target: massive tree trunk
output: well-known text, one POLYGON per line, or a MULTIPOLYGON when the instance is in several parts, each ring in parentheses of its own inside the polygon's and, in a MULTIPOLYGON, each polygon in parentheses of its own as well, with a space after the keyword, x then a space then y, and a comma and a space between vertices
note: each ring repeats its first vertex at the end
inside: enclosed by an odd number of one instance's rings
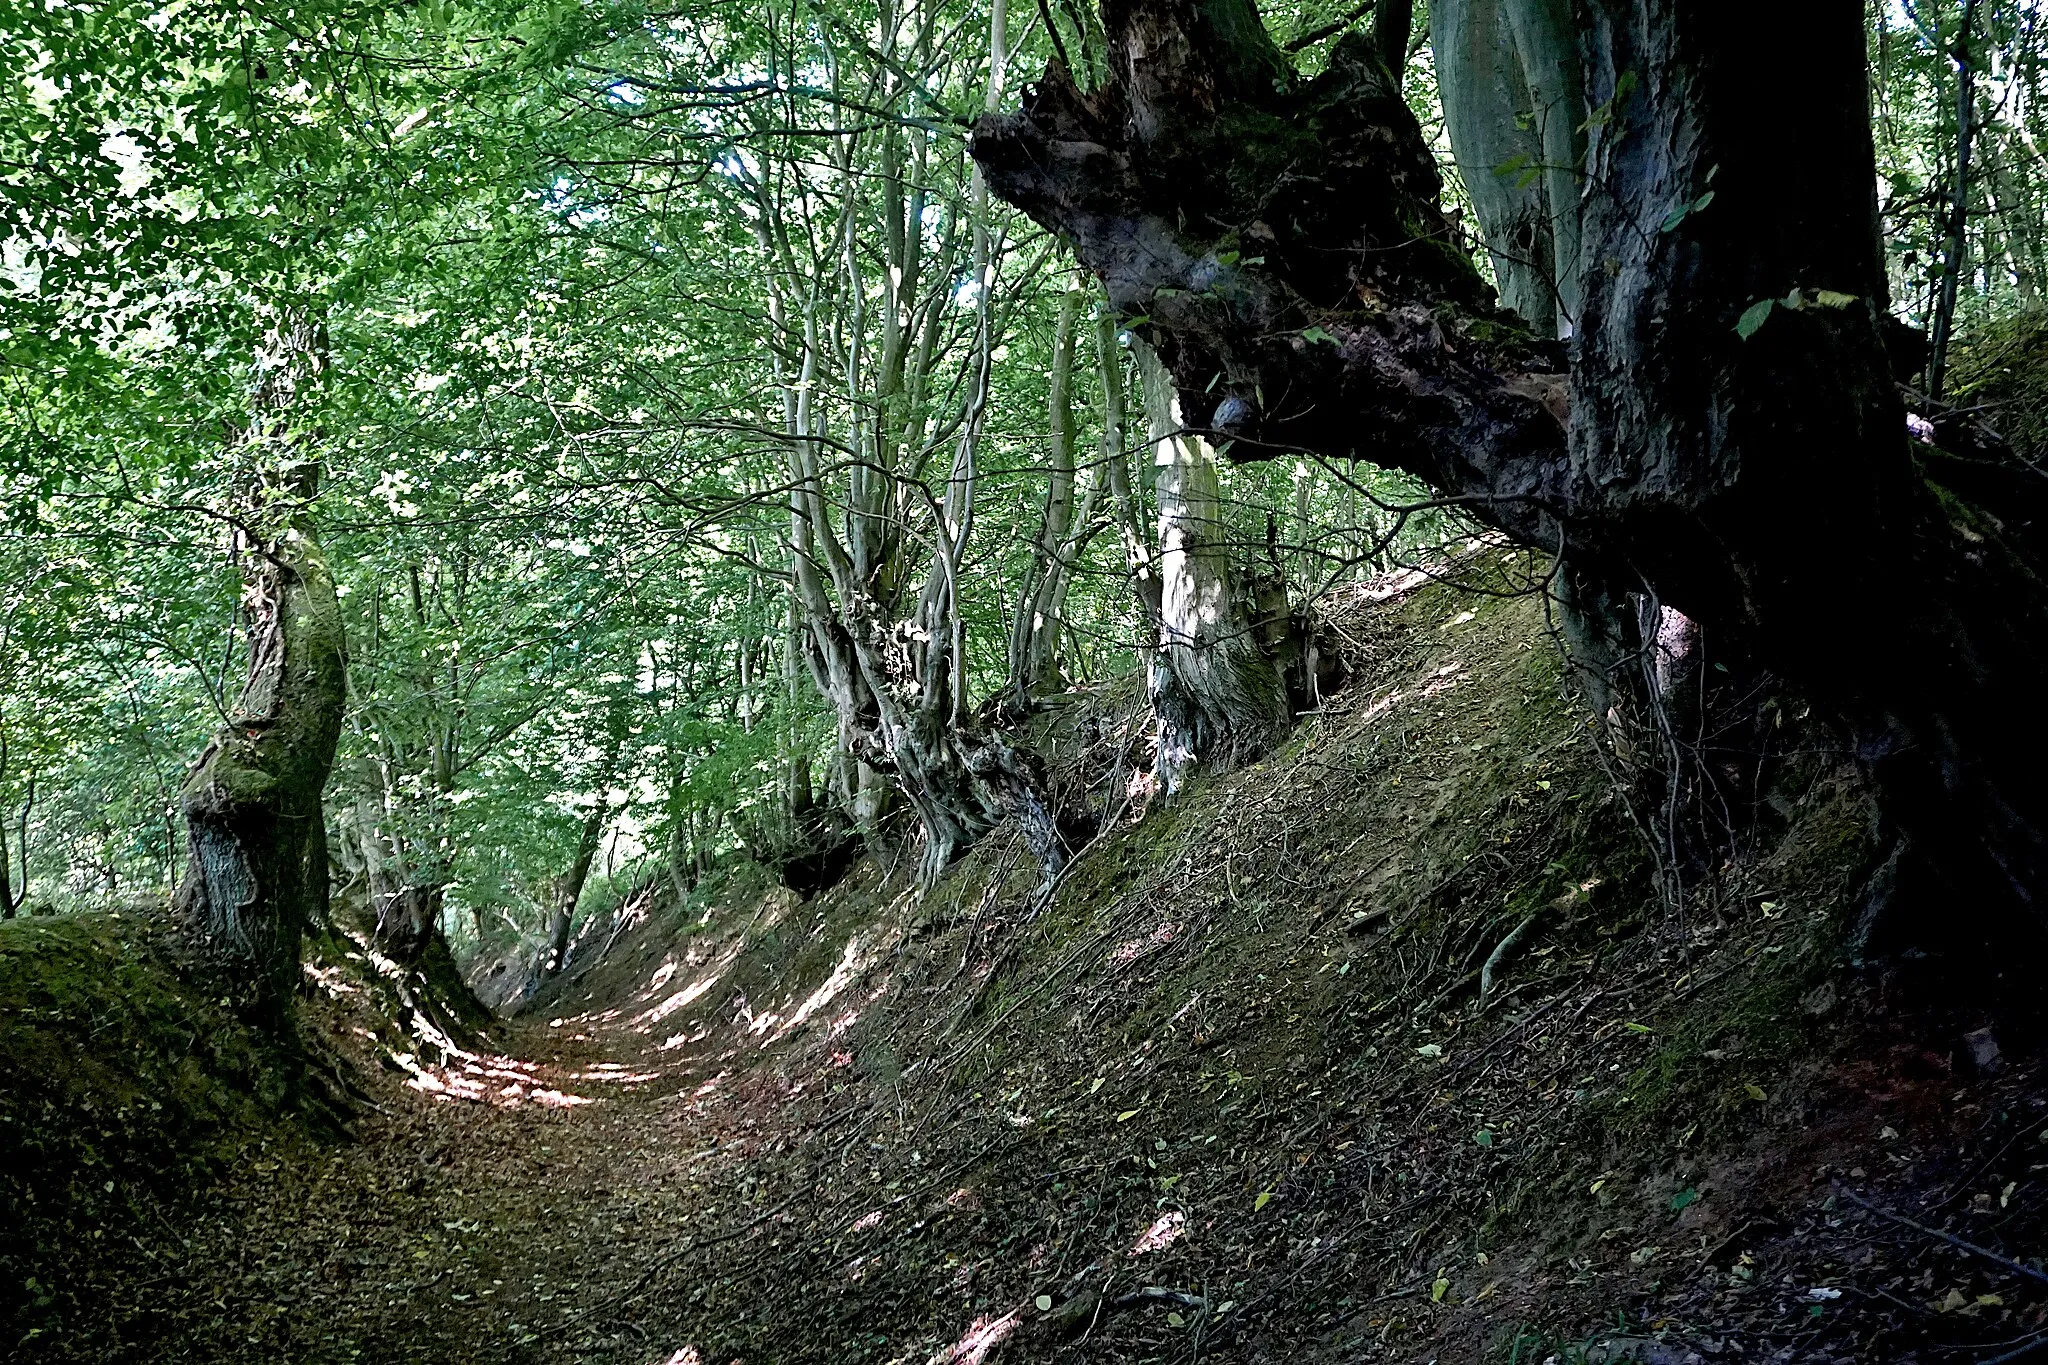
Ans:
POLYGON ((316 468, 303 448, 301 401, 324 367, 324 339, 316 322, 295 315, 272 328, 261 356, 253 422, 240 447, 249 467, 250 507, 239 547, 245 567, 244 613, 250 666, 242 695, 182 789, 181 804, 187 827, 188 870, 177 900, 189 943, 258 1017, 281 1018, 295 986, 302 930, 327 912, 328 876, 322 796, 338 742, 346 693, 345 641, 333 581, 311 524, 297 509, 312 495, 316 468))
POLYGON ((1577 607, 1610 634, 1644 593, 1698 621, 1720 658, 1777 672, 1846 726, 1877 779, 1887 813, 1952 895, 1978 907, 2035 910, 2048 881, 2048 802, 2039 779, 2048 744, 2039 698, 2048 691, 2048 589, 2043 588, 2042 493, 2007 461, 1910 447, 1885 345, 1886 298, 1876 224, 1860 7, 1845 0, 1784 8, 1767 43, 1741 9, 1641 0, 1594 0, 1579 35, 1589 135, 1580 223, 1580 317, 1569 352, 1500 309, 1457 243, 1421 131, 1369 44, 1340 40, 1324 75, 1303 81, 1273 47, 1248 0, 1110 0, 1111 80, 1088 95, 1054 68, 1015 114, 981 121, 973 147, 996 191, 1069 240, 1171 366, 1186 416, 1246 459, 1298 449, 1403 468, 1511 537, 1559 555, 1577 607))

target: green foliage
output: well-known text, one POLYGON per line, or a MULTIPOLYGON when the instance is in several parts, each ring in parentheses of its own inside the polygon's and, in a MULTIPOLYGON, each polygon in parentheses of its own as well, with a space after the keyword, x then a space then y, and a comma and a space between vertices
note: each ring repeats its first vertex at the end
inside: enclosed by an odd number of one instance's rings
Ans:
MULTIPOLYGON (((2037 304, 2048 273, 2048 167, 2038 152, 2044 133, 2041 15, 2032 0, 1984 0, 1976 5, 1967 47, 1975 67, 1972 160, 1959 324, 1976 325, 2037 304)), ((1954 198, 1957 154, 1957 68, 1952 54, 1963 34, 1961 0, 1916 1, 1906 6, 1870 5, 1868 15, 1879 192, 1895 307, 1923 327, 1932 315, 1942 276, 1947 215, 1954 198)))
MULTIPOLYGON (((95 0, 62 7, 16 4, 0 30, 0 639, 0 806, 11 834, 34 781, 26 828, 34 904, 67 908, 167 888, 183 860, 174 800, 187 766, 234 703, 244 673, 233 540, 289 506, 251 512, 246 432, 257 339, 279 308, 323 318, 330 369, 294 433, 323 475, 306 512, 326 540, 351 644, 351 710, 327 807, 344 892, 433 886, 466 940, 534 933, 594 810, 606 828, 596 871, 696 859, 787 837, 796 792, 844 801, 852 772, 792 629, 789 410, 804 393, 836 508, 851 506, 885 424, 906 437, 885 504, 897 558, 876 573, 900 596, 927 572, 951 454, 976 372, 979 290, 994 300, 969 544, 957 576, 970 704, 1005 692, 1010 630, 1046 503, 1055 316, 1070 277, 1056 244, 976 194, 963 122, 1061 50, 1085 77, 1106 59, 1090 8, 1061 4, 1010 32, 1023 45, 999 80, 989 71, 981 0, 903 8, 877 0, 659 12, 606 0, 510 6, 496 0, 171 7, 95 0), (884 346, 894 233, 934 272, 913 353, 925 380, 888 393, 873 371, 884 346), (793 370, 809 326, 820 361, 808 387, 793 370), (986 232, 990 282, 971 278, 975 232, 986 232)), ((1371 468, 1278 460, 1223 470, 1221 513, 1239 563, 1307 601, 1457 527, 1371 468)), ((1944 153, 1939 55, 1891 12, 1873 13, 1880 133, 1897 252, 1914 251, 1944 153)), ((1130 671, 1143 627, 1107 498, 1079 544, 1055 653, 1069 682, 1130 671)), ((1981 310, 2026 293, 2039 233, 2019 230, 2039 169, 2019 154, 2038 100, 1995 104, 1987 189, 1981 310)), ((1105 363, 1135 393, 1119 334, 1104 357, 1089 324, 1076 332, 1072 402, 1078 480, 1092 478, 1108 412, 1096 375, 1105 363)), ((1303 71, 1315 71, 1352 7, 1304 2, 1267 8, 1273 32, 1304 35, 1303 71)), ((1140 530, 1152 526, 1151 460, 1133 395, 1124 425, 1140 530)), ((2011 56, 1998 79, 2031 92, 2038 66, 1997 4, 1985 32, 2011 56)), ((1442 121, 1426 45, 1418 44, 1404 89, 1442 151, 1442 121)), ((1712 204, 1704 185, 1668 228, 1712 204)), ((1256 269, 1233 239, 1218 260, 1256 269)))

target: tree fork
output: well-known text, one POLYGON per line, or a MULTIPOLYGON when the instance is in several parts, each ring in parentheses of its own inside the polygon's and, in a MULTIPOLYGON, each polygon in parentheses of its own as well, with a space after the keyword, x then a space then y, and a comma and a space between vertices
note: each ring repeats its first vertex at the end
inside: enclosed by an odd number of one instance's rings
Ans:
POLYGON ((1369 40, 1347 35, 1320 76, 1303 80, 1270 41, 1250 0, 1105 0, 1110 79, 1086 94, 1055 65, 1016 112, 979 121, 972 149, 995 191, 1068 241, 1175 374, 1185 418, 1248 460, 1300 450, 1403 469, 1514 539, 1558 555, 1577 601, 1616 608, 1645 590, 1702 625, 1721 659, 1779 674, 1845 727, 1878 784, 1885 813, 1949 893, 1988 894, 2040 935, 2039 899, 2048 886, 2048 802, 2038 778, 2048 750, 2039 700, 2048 690, 2048 590, 2039 496, 1998 459, 1911 449, 1884 339, 1887 309, 1873 195, 1860 8, 1840 0, 1790 10, 1772 43, 1760 44, 1741 13, 1659 0, 1594 0, 1577 33, 1589 126, 1577 288, 1582 310, 1569 351, 1497 307, 1441 207, 1439 178, 1419 127, 1369 40), (1772 76, 1786 50, 1803 54, 1799 82, 1772 76))

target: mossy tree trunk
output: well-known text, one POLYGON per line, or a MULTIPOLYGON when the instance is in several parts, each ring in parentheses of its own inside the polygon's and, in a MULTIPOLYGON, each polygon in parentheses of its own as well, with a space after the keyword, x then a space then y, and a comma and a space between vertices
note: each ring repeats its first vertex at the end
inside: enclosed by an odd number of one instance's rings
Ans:
POLYGON ((325 365, 324 336, 316 321, 297 313, 274 324, 260 354, 251 425, 239 442, 248 492, 235 546, 244 566, 243 616, 249 657, 245 685, 225 724, 197 762, 181 793, 189 863, 176 903, 189 945, 254 1014, 275 1021, 286 1012, 297 978, 302 931, 326 916, 329 867, 321 802, 340 734, 346 693, 345 640, 333 580, 305 509, 317 485, 317 470, 306 434, 295 425, 325 365))

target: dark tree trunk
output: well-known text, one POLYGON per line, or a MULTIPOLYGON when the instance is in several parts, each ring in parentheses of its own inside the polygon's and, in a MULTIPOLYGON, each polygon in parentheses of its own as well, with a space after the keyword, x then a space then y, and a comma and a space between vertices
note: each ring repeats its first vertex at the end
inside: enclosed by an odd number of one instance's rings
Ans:
POLYGON ((590 871, 603 840, 603 833, 609 810, 601 792, 598 803, 584 820, 573 865, 558 884, 550 920, 548 953, 544 965, 545 974, 551 976, 561 973, 566 963, 575 912, 590 871))
MULTIPOLYGON (((4 814, 0 812, 0 919, 14 919, 25 902, 29 888, 27 828, 36 798, 35 778, 32 774, 27 778, 25 798, 18 817, 14 847, 10 850, 4 814), (13 878, 13 860, 17 856, 19 860, 20 875, 18 885, 13 878)), ((5 776, 8 766, 8 747, 4 734, 0 734, 0 776, 5 776)))
MULTIPOLYGON (((345 637, 332 579, 318 541, 304 516, 293 516, 273 534, 243 545, 249 669, 242 695, 183 787, 181 805, 187 828, 188 868, 176 900, 188 941, 201 962, 219 972, 254 1014, 274 1021, 284 1014, 296 984, 302 931, 325 918, 329 887, 322 797, 338 743, 346 694, 345 637)), ((324 367, 323 339, 316 325, 300 317, 273 329, 260 359, 254 422, 242 448, 253 460, 255 517, 274 516, 276 501, 310 497, 313 466, 305 461, 292 423, 298 398, 324 367)))
POLYGON ((372 913, 369 928, 373 945, 398 965, 411 969, 424 960, 439 932, 447 879, 444 861, 432 851, 423 866, 414 866, 388 785, 377 801, 365 794, 339 819, 344 833, 340 846, 346 868, 362 875, 372 913))
POLYGON ((1777 672, 1848 728, 1879 782, 1887 813, 1953 894, 2033 911, 2048 879, 2048 799, 2042 795, 2048 618, 2039 515, 2048 500, 2008 463, 1910 448, 1885 343, 1886 297, 1877 236, 1860 7, 1846 0, 1783 8, 1767 43, 1740 7, 1596 0, 1582 12, 1579 40, 1590 127, 1581 223, 1581 316, 1569 352, 1496 307, 1442 213, 1438 177, 1418 127, 1368 42, 1341 40, 1323 76, 1300 80, 1268 41, 1249 0, 1110 0, 1111 81, 1085 96, 1057 69, 1029 93, 1022 113, 981 121, 973 148, 996 191, 1069 240, 1161 351, 1180 383, 1184 412, 1249 459, 1298 448, 1405 469, 1513 538, 1555 553, 1596 636, 1631 614, 1630 595, 1647 593, 1699 623, 1721 657, 1777 672), (1800 54, 1797 80, 1782 79, 1784 53, 1800 54))

